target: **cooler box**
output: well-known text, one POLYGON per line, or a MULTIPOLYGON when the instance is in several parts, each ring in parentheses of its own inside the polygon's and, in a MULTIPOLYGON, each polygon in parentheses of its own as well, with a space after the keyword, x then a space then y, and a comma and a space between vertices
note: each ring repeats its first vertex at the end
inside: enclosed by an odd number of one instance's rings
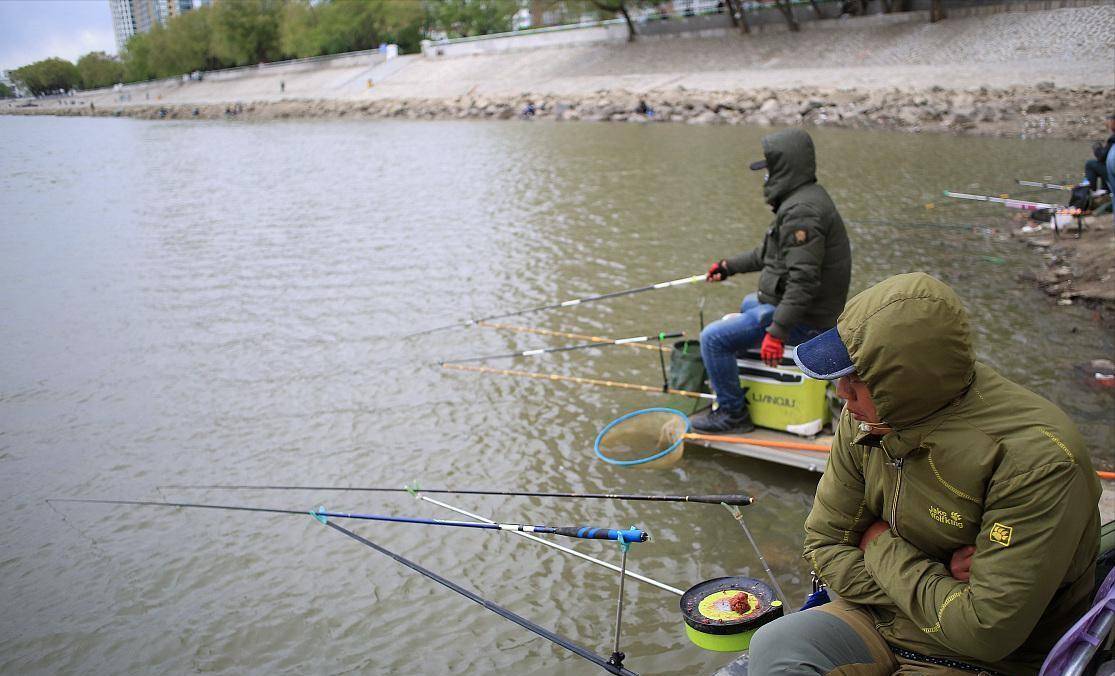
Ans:
POLYGON ((748 351, 745 357, 737 360, 741 386, 746 389, 746 397, 752 422, 757 426, 787 432, 801 436, 815 436, 832 419, 827 395, 828 381, 810 379, 798 369, 792 358, 794 348, 786 347, 781 365, 775 368, 769 367, 761 361, 758 350, 748 351))

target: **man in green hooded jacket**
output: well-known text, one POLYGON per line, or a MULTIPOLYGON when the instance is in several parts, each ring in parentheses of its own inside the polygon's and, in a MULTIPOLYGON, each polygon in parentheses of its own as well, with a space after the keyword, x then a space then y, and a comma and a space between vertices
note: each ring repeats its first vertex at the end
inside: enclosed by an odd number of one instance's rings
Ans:
POLYGON ((763 191, 765 201, 775 211, 775 218, 759 247, 713 264, 707 274, 708 281, 719 282, 734 274, 759 272, 758 291, 745 297, 739 313, 728 316, 705 327, 700 340, 702 358, 717 398, 718 408, 692 417, 693 428, 705 432, 749 431, 752 426, 735 358, 750 348, 761 347, 761 356, 771 366, 781 363, 785 344, 795 345, 833 326, 847 299, 851 267, 851 248, 841 216, 825 189, 817 183, 814 145, 806 131, 791 128, 762 138, 763 159, 750 165, 750 169, 768 171, 763 191))
POLYGON ((1082 437, 1062 410, 975 360, 967 313, 952 288, 924 273, 894 276, 852 298, 833 329, 798 347, 795 360, 812 378, 835 379, 846 404, 805 530, 805 558, 840 600, 777 620, 759 630, 751 643, 750 676, 773 674, 1036 674, 1050 648, 1090 604, 1099 544, 1098 500, 1101 490, 1082 437))

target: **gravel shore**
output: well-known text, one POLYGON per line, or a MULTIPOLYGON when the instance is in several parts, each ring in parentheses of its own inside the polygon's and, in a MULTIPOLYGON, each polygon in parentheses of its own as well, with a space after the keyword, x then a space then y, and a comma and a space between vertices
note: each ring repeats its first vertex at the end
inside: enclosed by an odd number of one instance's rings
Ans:
POLYGON ((764 126, 820 126, 1026 137, 1093 138, 1107 110, 1115 110, 1115 88, 1087 87, 1060 89, 1049 82, 1030 87, 910 90, 894 89, 880 90, 760 89, 743 92, 690 91, 680 86, 665 93, 601 92, 583 96, 535 95, 527 92, 509 96, 463 96, 441 99, 308 100, 256 101, 240 104, 150 104, 92 108, 86 103, 8 108, 2 112, 17 114, 124 116, 145 119, 210 119, 233 118, 259 120, 299 118, 522 119, 528 103, 535 107, 530 119, 627 123, 742 124, 764 126), (637 113, 641 101, 651 108, 651 114, 637 113))

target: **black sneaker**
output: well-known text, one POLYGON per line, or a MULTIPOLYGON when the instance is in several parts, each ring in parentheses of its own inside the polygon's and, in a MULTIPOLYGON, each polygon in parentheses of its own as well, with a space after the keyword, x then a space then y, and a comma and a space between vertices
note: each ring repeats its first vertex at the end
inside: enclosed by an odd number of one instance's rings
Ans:
POLYGON ((751 421, 747 407, 743 406, 739 411, 731 412, 723 407, 707 410, 691 417, 690 421, 694 430, 705 433, 719 433, 730 432, 745 433, 753 431, 755 427, 751 421))

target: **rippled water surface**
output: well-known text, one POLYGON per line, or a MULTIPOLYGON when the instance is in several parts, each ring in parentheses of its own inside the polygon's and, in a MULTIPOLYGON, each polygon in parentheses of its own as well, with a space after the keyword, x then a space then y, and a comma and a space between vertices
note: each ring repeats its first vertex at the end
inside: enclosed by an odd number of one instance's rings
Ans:
MULTIPOLYGON (((808 568, 798 559, 815 477, 718 453, 693 451, 671 471, 616 470, 593 459, 591 442, 600 426, 623 412, 663 402, 652 395, 442 371, 434 360, 566 342, 477 328, 402 339, 410 331, 464 317, 685 276, 757 242, 769 219, 757 176, 745 168, 757 155, 761 129, 522 123, 377 122, 195 123, 92 119, 2 118, 0 254, 0 670, 6 673, 593 673, 592 666, 308 518, 44 503, 51 496, 187 500, 453 517, 407 496, 319 492, 223 494, 155 488, 164 483, 242 482, 452 486, 624 492, 749 492, 762 499, 746 513, 765 554, 796 603, 808 589, 808 568)), ((1076 175, 1087 144, 818 130, 819 174, 853 227, 856 291, 899 271, 926 270, 952 283, 972 309, 980 358, 1065 407, 1085 431, 1098 466, 1115 466, 1112 398, 1083 384, 1075 366, 1113 353, 1112 340, 1087 309, 1059 308, 1017 276, 1036 265, 1032 252, 964 229, 903 225, 924 222, 1003 225, 1007 213, 983 205, 940 205, 940 190, 1010 191, 1014 178, 1076 175)), ((513 536, 482 531, 361 523, 354 530, 606 656, 610 650, 616 575, 513 536)), ((679 588, 724 574, 762 574, 730 515, 715 507, 452 496, 447 501, 508 522, 646 526, 655 540, 632 550, 631 567, 679 588)), ((529 317, 532 326, 620 337, 662 330, 696 331, 702 294, 710 317, 731 310, 757 281, 751 274, 714 287, 696 285, 529 317)), ((673 595, 636 583, 628 584, 624 642, 629 667, 644 673, 708 673, 730 658, 688 644, 673 595)), ((533 370, 656 384, 658 365, 649 351, 613 348, 544 357, 514 364, 533 370)), ((584 552, 618 561, 615 545, 575 542, 584 552)))

